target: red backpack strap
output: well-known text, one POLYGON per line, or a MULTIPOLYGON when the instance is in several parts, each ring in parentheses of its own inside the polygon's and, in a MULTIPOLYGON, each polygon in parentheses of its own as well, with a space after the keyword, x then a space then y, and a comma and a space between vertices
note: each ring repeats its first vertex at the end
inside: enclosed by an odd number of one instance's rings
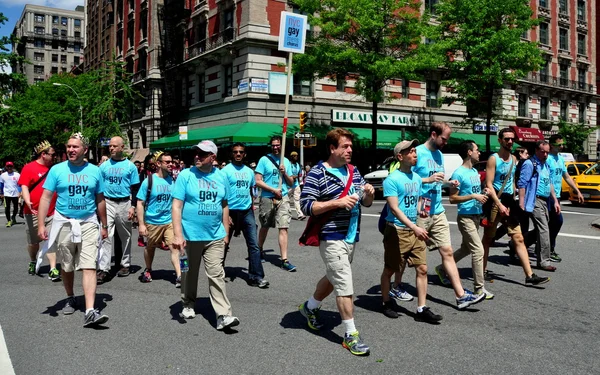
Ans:
POLYGON ((344 191, 342 193, 339 198, 341 198, 345 197, 348 193, 353 182, 354 165, 348 164, 348 180, 345 187, 344 191))

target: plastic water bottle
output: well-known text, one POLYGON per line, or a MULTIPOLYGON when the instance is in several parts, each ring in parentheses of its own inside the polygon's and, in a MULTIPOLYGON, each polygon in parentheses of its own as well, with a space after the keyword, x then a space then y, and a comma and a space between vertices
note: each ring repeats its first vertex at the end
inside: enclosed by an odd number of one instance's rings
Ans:
POLYGON ((189 264, 187 254, 182 254, 184 255, 180 255, 180 266, 181 272, 188 272, 189 270, 189 264))

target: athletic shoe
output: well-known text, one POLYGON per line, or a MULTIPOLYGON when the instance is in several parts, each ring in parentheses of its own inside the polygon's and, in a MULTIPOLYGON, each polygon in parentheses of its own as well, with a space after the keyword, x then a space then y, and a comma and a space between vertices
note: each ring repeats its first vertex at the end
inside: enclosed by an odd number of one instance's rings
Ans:
POLYGON ((123 267, 117 272, 117 276, 120 277, 125 277, 129 276, 130 272, 130 271, 129 267, 123 267))
POLYGON ((70 315, 74 313, 77 307, 77 303, 75 297, 71 296, 69 297, 68 297, 66 301, 62 311, 64 315, 70 315))
POLYGON ((48 275, 48 279, 49 279, 52 281, 59 281, 61 280, 60 273, 56 268, 52 268, 54 269, 51 269, 48 275))
POLYGON ((481 288, 475 292, 475 295, 484 294, 486 300, 490 300, 494 298, 494 294, 490 292, 484 288, 481 288))
POLYGON ((460 310, 464 309, 471 305, 473 305, 480 302, 485 298, 485 294, 474 294, 470 291, 466 289, 464 290, 464 294, 463 296, 456 299, 457 307, 460 310))
POLYGON ((150 270, 147 268, 145 268, 140 277, 140 281, 143 283, 147 283, 152 282, 152 279, 150 270))
POLYGON ((382 311, 385 316, 389 318, 396 319, 400 316, 399 315, 397 311, 398 307, 395 301, 394 300, 390 300, 385 302, 384 302, 382 306, 382 311))
POLYGON ((320 308, 318 308, 311 310, 307 308, 308 301, 307 301, 299 305, 298 309, 303 316, 307 319, 307 323, 309 328, 316 331, 320 330, 324 326, 319 320, 319 316, 320 308))
POLYGON ((545 271, 552 272, 554 272, 558 269, 555 267, 550 265, 542 266, 542 265, 538 263, 537 266, 537 268, 545 271))
POLYGON ((14 225, 19 224, 16 219, 16 217, 13 217, 11 221, 11 224, 14 225))
POLYGON ((488 270, 485 270, 484 273, 484 280, 488 282, 493 283, 494 279, 494 273, 488 270))
POLYGON ((412 301, 414 298, 411 294, 402 289, 400 285, 399 285, 395 288, 392 286, 390 287, 389 296, 399 301, 412 301))
POLYGON ((268 288, 270 284, 266 279, 262 278, 260 279, 254 279, 250 280, 250 286, 254 286, 259 288, 264 289, 268 288))
POLYGON ((296 270, 296 266, 292 265, 289 261, 285 260, 281 262, 281 268, 289 272, 295 272, 296 270))
POLYGON ((107 322, 109 318, 105 315, 100 313, 97 309, 93 309, 95 310, 89 311, 86 315, 85 313, 84 322, 84 327, 90 327, 99 325, 103 324, 107 322))
POLYGON ((562 261, 562 259, 556 252, 552 251, 551 253, 550 260, 553 262, 557 262, 557 263, 562 261))
POLYGON ((352 332, 354 333, 344 335, 343 344, 342 342, 343 347, 347 349, 354 355, 361 356, 365 356, 370 354, 370 349, 362 340, 360 336, 358 331, 352 332))
POLYGON ((7 228, 12 226, 13 225, 12 221, 9 220, 6 225, 7 228))
POLYGON ((435 267, 435 271, 439 278, 442 285, 446 286, 450 286, 451 284, 450 280, 447 277, 445 272, 442 267, 442 265, 439 265, 435 267))
POLYGON ((217 321, 217 325, 216 329, 220 331, 222 330, 231 328, 236 326, 240 323, 238 318, 237 317, 233 317, 229 315, 222 315, 218 317, 217 321))
POLYGON ((525 283, 528 284, 537 285, 547 283, 550 279, 547 277, 540 277, 533 273, 530 277, 526 277, 525 283))
POLYGON ((138 236, 138 246, 141 247, 145 247, 146 245, 145 241, 144 240, 143 236, 138 236))
POLYGON ((180 276, 176 278, 175 287, 177 288, 181 288, 181 276, 180 276))
POLYGON ((35 275, 36 273, 35 268, 36 270, 36 263, 34 260, 33 262, 29 262, 28 270, 28 274, 31 275, 35 275))
POLYGON ((102 284, 107 281, 108 281, 109 277, 108 272, 100 270, 98 270, 97 273, 97 284, 102 284))
POLYGON ((434 314, 429 307, 425 306, 422 311, 421 313, 417 311, 414 319, 417 321, 421 322, 425 322, 433 324, 439 323, 443 318, 441 315, 434 314))
POLYGON ((193 319, 196 315, 194 309, 189 307, 184 307, 182 311, 181 316, 185 319, 193 319))

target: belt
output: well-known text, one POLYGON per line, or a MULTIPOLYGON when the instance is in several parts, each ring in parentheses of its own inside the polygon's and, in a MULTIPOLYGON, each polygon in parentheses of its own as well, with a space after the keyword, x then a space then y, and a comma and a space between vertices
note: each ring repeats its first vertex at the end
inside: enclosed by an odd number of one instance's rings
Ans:
POLYGON ((405 227, 400 227, 391 222, 386 222, 388 226, 389 226, 397 230, 404 231, 413 232, 413 230, 409 228, 405 227))
POLYGON ((105 199, 108 200, 119 203, 128 201, 131 199, 128 197, 122 197, 118 198, 108 197, 105 196, 105 199))
POLYGON ((546 201, 548 201, 549 197, 545 197, 537 195, 536 194, 536 198, 539 199, 546 201))

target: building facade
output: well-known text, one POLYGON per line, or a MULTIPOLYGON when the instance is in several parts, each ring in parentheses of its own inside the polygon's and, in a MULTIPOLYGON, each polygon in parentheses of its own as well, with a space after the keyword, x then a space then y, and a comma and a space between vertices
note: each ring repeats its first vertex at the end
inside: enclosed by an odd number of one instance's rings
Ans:
POLYGON ((85 48, 84 71, 96 70, 103 67, 105 61, 111 61, 113 57, 115 45, 115 28, 114 24, 115 14, 115 10, 113 4, 113 0, 101 0, 99 1, 87 1, 85 9, 87 22, 86 33, 86 37, 87 43, 85 48))
POLYGON ((25 57, 30 63, 13 66, 13 71, 23 73, 27 78, 29 84, 45 81, 53 74, 70 72, 73 68, 79 66, 82 62, 85 43, 85 16, 83 6, 78 6, 74 11, 27 4, 24 8, 21 16, 16 24, 13 32, 18 39, 18 43, 13 45, 13 52, 25 57))

